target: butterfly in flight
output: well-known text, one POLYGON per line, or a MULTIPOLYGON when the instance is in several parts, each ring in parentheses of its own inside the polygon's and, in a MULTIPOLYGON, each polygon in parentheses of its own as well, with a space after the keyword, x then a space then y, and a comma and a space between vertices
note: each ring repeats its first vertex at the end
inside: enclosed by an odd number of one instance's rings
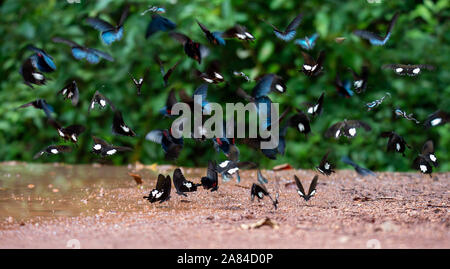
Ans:
POLYGON ((343 135, 349 138, 352 138, 356 136, 357 132, 356 130, 361 127, 365 129, 366 131, 370 131, 371 129, 370 125, 362 121, 358 120, 347 120, 345 119, 344 121, 333 124, 325 133, 325 137, 329 138, 331 137, 338 138, 342 135, 343 135))
POLYGON ((148 196, 144 196, 143 198, 148 200, 151 204, 152 203, 159 201, 161 203, 170 199, 171 184, 171 180, 170 175, 165 176, 159 173, 157 181, 156 188, 151 191, 148 196))
POLYGON ((319 115, 322 113, 323 107, 324 91, 320 96, 315 104, 307 103, 303 103, 307 106, 307 110, 306 110, 308 114, 314 117, 319 115))
POLYGON ((389 39, 392 33, 392 30, 394 26, 399 15, 398 13, 395 13, 390 22, 385 36, 381 36, 372 32, 371 32, 364 30, 357 30, 353 31, 354 34, 360 37, 368 40, 372 45, 377 46, 381 46, 386 44, 386 43, 389 39))
POLYGON ((368 109, 368 111, 369 111, 378 106, 383 102, 386 97, 391 97, 390 93, 387 92, 381 99, 378 99, 374 101, 367 103, 366 105, 368 109))
POLYGON ((187 56, 195 60, 200 64, 201 64, 201 60, 209 55, 209 49, 205 46, 192 40, 187 36, 181 33, 173 32, 172 32, 168 34, 175 40, 182 44, 184 48, 184 50, 187 56))
POLYGON ((425 64, 410 65, 398 64, 387 64, 382 66, 383 69, 390 69, 394 70, 395 74, 402 76, 406 75, 409 76, 416 76, 420 74, 422 70, 426 69, 427 70, 434 70, 434 66, 425 64))
POLYGON ((117 110, 116 110, 114 114, 113 122, 112 127, 112 133, 117 135, 130 136, 132 137, 137 135, 135 133, 128 125, 125 124, 121 111, 117 110))
POLYGON ((92 99, 91 100, 88 110, 88 113, 90 113, 90 109, 91 110, 95 108, 95 104, 98 104, 101 109, 105 108, 108 104, 110 106, 113 111, 115 111, 115 108, 111 101, 97 90, 94 94, 92 99))
POLYGON ((162 76, 163 76, 164 86, 167 87, 168 85, 168 81, 171 75, 178 65, 179 65, 180 61, 177 61, 166 73, 164 67, 164 63, 156 54, 155 56, 155 61, 159 64, 162 76))
POLYGON ((225 38, 236 38, 240 40, 249 41, 253 41, 256 39, 255 38, 252 34, 248 32, 246 27, 241 25, 236 25, 232 27, 226 30, 226 31, 222 33, 222 37, 225 38))
POLYGON ((38 99, 33 101, 22 105, 17 108, 18 109, 19 109, 31 106, 37 109, 42 109, 45 113, 48 118, 52 118, 51 113, 53 112, 53 108, 43 99, 38 99))
POLYGON ((45 154, 54 155, 61 153, 71 152, 72 148, 70 146, 62 145, 51 145, 40 151, 34 155, 33 159, 36 159, 40 157, 45 154))
POLYGON ((40 72, 36 70, 30 58, 27 58, 23 63, 19 71, 23 78, 23 81, 25 84, 33 89, 34 88, 32 84, 39 85, 45 85, 46 83, 46 79, 44 75, 40 72))
POLYGON ((143 85, 143 83, 147 81, 148 79, 149 72, 149 68, 146 68, 144 72, 144 73, 143 77, 139 78, 139 80, 135 79, 130 72, 129 74, 133 82, 134 83, 137 90, 137 95, 141 95, 141 89, 143 85))
POLYGON ((183 137, 175 138, 172 134, 172 130, 170 129, 168 130, 155 130, 151 131, 146 135, 145 139, 159 144, 161 145, 165 153, 165 158, 168 160, 172 160, 177 159, 183 147, 183 137))
POLYGON ((102 41, 107 45, 111 45, 113 42, 121 40, 123 36, 124 30, 124 22, 128 15, 129 11, 129 5, 126 5, 123 11, 118 24, 115 26, 99 18, 87 18, 86 21, 88 24, 100 32, 100 36, 102 41))
POLYGON ((325 57, 325 52, 323 49, 319 54, 317 61, 311 56, 305 52, 302 51, 302 55, 304 59, 304 63, 301 70, 305 75, 310 76, 310 77, 319 75, 323 70, 323 64, 325 57))
POLYGON ((243 77, 248 83, 250 80, 250 79, 245 73, 236 71, 233 71, 233 74, 236 76, 238 76, 243 77))
POLYGON ((339 74, 336 74, 336 76, 334 84, 339 95, 345 97, 345 98, 349 98, 354 95, 353 91, 351 89, 351 84, 350 80, 346 80, 342 81, 339 76, 339 74))
POLYGON ((222 32, 216 32, 218 31, 212 32, 204 25, 198 21, 197 22, 197 23, 203 32, 210 43, 214 45, 220 45, 224 46, 226 44, 225 40, 221 37, 222 32))
POLYGON ((349 157, 345 156, 343 158, 342 156, 342 161, 347 164, 353 166, 356 172, 360 175, 364 177, 365 176, 369 175, 376 176, 376 174, 370 170, 366 168, 364 168, 360 166, 351 160, 349 157))
POLYGON ((294 178, 298 189, 297 192, 299 195, 301 197, 306 201, 310 200, 316 193, 316 188, 318 179, 318 175, 315 175, 312 181, 311 181, 308 193, 306 193, 300 181, 296 175, 294 175, 294 178))
POLYGON ((417 124, 421 123, 416 119, 413 117, 413 113, 408 114, 404 111, 401 110, 397 108, 397 109, 394 110, 395 115, 402 117, 408 120, 413 121, 417 124))
POLYGON ((107 156, 111 156, 119 152, 131 151, 133 149, 132 148, 120 146, 116 146, 109 144, 105 141, 97 137, 93 136, 92 137, 94 144, 92 148, 92 152, 95 154, 100 155, 103 157, 107 156))
POLYGON ((67 127, 62 127, 60 123, 53 119, 48 119, 48 123, 55 128, 58 132, 59 136, 65 140, 69 140, 74 143, 78 143, 78 136, 86 130, 84 126, 79 124, 71 125, 67 127))
POLYGON ((85 59, 90 63, 92 64, 96 64, 100 62, 101 58, 103 58, 109 61, 113 62, 114 58, 110 55, 104 52, 97 50, 98 49, 89 48, 82 46, 70 40, 64 39, 59 37, 55 37, 51 40, 56 43, 62 43, 67 45, 71 47, 71 51, 73 56, 76 60, 80 60, 85 59))
POLYGON ((216 167, 216 171, 221 174, 224 179, 224 181, 228 181, 232 175, 238 172, 239 170, 239 168, 237 162, 230 160, 225 160, 217 165, 216 167))
POLYGON ((158 14, 166 13, 166 11, 164 7, 153 6, 149 6, 145 11, 141 13, 141 16, 145 15, 147 12, 160 13, 158 14))
POLYGON ((208 167, 206 176, 201 178, 201 185, 202 185, 204 189, 210 190, 211 192, 219 190, 218 189, 218 174, 216 170, 216 162, 214 161, 208 161, 208 167))
POLYGON ((431 114, 430 114, 424 122, 424 125, 426 129, 437 126, 446 124, 446 123, 450 121, 450 114, 444 111, 438 110, 431 114))
POLYGON ((320 164, 316 168, 319 172, 323 174, 328 176, 335 172, 334 169, 334 165, 329 162, 328 160, 328 156, 330 152, 329 150, 322 158, 320 164))
POLYGON ((176 28, 176 24, 170 20, 157 14, 152 14, 152 19, 147 28, 145 37, 147 39, 155 33, 159 31, 166 31, 164 32, 170 31, 176 28))
POLYGON ((78 104, 79 98, 79 90, 77 86, 77 84, 75 80, 74 80, 62 88, 61 90, 56 94, 64 96, 64 99, 70 99, 73 106, 75 106, 78 104))
POLYGON ((172 88, 169 92, 166 102, 166 106, 165 106, 159 111, 163 116, 167 117, 171 117, 174 115, 171 115, 172 108, 177 102, 178 104, 177 98, 176 100, 175 90, 172 88))
POLYGON ((205 72, 202 72, 196 69, 195 70, 195 75, 204 81, 208 83, 213 83, 215 84, 220 83, 224 81, 224 77, 223 76, 220 72, 219 63, 218 61, 214 61, 209 64, 209 65, 205 72))
POLYGON ((295 36, 296 34, 296 30, 300 24, 303 16, 303 14, 298 14, 290 23, 286 28, 284 31, 279 29, 275 26, 265 21, 268 24, 272 27, 275 35, 280 39, 284 41, 288 41, 292 40, 295 36))
POLYGON ((180 168, 176 168, 174 171, 173 176, 173 183, 176 189, 176 193, 183 196, 187 197, 186 192, 193 192, 197 191, 197 187, 202 185, 200 184, 196 184, 186 179, 183 174, 180 168))
POLYGON ((400 153, 405 157, 405 153, 406 147, 411 148, 406 142, 403 137, 392 131, 388 132, 382 132, 379 137, 388 138, 387 151, 392 151, 400 153))
POLYGON ((32 45, 27 45, 27 49, 32 51, 36 53, 29 57, 31 60, 33 64, 33 66, 42 72, 52 72, 56 70, 56 66, 54 62, 53 63, 53 58, 42 49, 40 49, 32 45))
POLYGON ((367 66, 364 66, 363 65, 361 74, 356 73, 353 69, 349 68, 348 69, 352 72, 353 78, 353 86, 354 90, 358 93, 364 92, 366 90, 367 86, 368 77, 369 73, 369 70, 367 66))
POLYGON ((319 36, 317 33, 315 33, 309 37, 305 37, 304 39, 297 39, 293 42, 296 44, 302 47, 303 49, 310 50, 314 48, 316 41, 319 36))
POLYGON ((413 164, 413 168, 417 169, 418 170, 424 174, 429 174, 430 177, 432 177, 432 164, 435 168, 436 167, 438 166, 438 162, 434 152, 434 145, 432 141, 428 139, 423 146, 421 153, 414 159, 413 164))
POLYGON ((289 125, 292 127, 296 128, 299 132, 305 134, 305 136, 311 132, 310 121, 308 116, 303 111, 296 109, 296 114, 290 117, 289 121, 289 125))

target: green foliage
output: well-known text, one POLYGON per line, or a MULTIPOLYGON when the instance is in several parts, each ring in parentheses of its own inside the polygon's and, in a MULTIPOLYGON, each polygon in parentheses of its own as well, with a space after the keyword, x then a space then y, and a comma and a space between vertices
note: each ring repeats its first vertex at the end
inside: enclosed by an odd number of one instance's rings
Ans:
MULTIPOLYGON (((177 23, 177 31, 187 34, 194 40, 208 44, 195 20, 199 20, 212 30, 223 30, 237 23, 245 25, 256 38, 256 42, 250 43, 228 40, 226 47, 213 47, 211 55, 200 65, 186 57, 181 46, 161 31, 146 41, 145 32, 151 14, 139 15, 146 9, 148 1, 133 1, 125 27, 124 39, 108 47, 101 43, 98 32, 84 22, 85 17, 98 16, 112 22, 117 21, 125 1, 84 1, 80 5, 55 0, 41 1, 4 0, 0 7, 1 24, 0 69, 2 79, 0 83, 0 160, 32 161, 32 155, 50 143, 59 143, 56 131, 48 126, 43 112, 29 108, 14 110, 20 105, 38 98, 44 98, 54 107, 58 119, 64 126, 77 123, 88 125, 88 130, 80 138, 79 145, 72 154, 45 158, 38 161, 62 161, 72 163, 88 163, 96 160, 95 156, 89 153, 92 142, 91 135, 99 136, 114 144, 134 146, 135 151, 111 158, 116 165, 138 160, 144 163, 165 162, 160 146, 143 139, 149 130, 169 127, 170 121, 161 117, 157 111, 164 105, 169 88, 186 89, 190 94, 201 82, 191 74, 194 68, 201 70, 213 59, 220 59, 229 85, 210 86, 209 100, 219 102, 231 102, 240 100, 233 95, 238 86, 250 91, 254 85, 232 75, 233 70, 243 71, 253 79, 262 74, 272 72, 282 76, 287 82, 288 92, 284 95, 271 94, 272 101, 281 103, 282 110, 289 105, 299 108, 302 102, 313 102, 325 90, 324 113, 312 123, 313 133, 307 139, 292 129, 288 130, 286 155, 272 161, 241 144, 241 160, 259 161, 266 168, 286 161, 299 168, 312 168, 328 149, 332 149, 332 156, 341 168, 347 167, 339 161, 340 157, 347 154, 356 161, 373 170, 403 171, 410 170, 412 160, 427 139, 434 139, 441 165, 437 171, 449 171, 450 124, 426 130, 411 121, 395 118, 392 112, 397 106, 422 121, 431 113, 438 109, 449 111, 450 102, 449 47, 449 1, 384 1, 378 4, 365 1, 246 1, 242 0, 152 1, 153 5, 163 5, 167 11, 165 16, 177 23), (300 11, 305 15, 297 33, 297 39, 317 32, 321 35, 312 53, 315 57, 322 48, 327 54, 324 74, 312 80, 298 71, 303 62, 300 48, 292 42, 286 43, 276 38, 270 27, 259 19, 264 19, 282 28, 300 11), (32 53, 24 48, 30 43, 43 48, 53 57, 57 66, 56 72, 46 75, 50 80, 47 85, 31 89, 23 84, 18 71, 23 60, 32 53), (111 134, 112 115, 111 110, 87 112, 89 102, 95 90, 100 90, 123 111, 125 120, 138 134, 137 138, 118 137, 111 134), (351 78, 345 67, 351 67, 359 72, 365 62, 370 68, 369 86, 366 93, 347 99, 338 96, 332 83, 338 70, 344 78, 351 78), (67 37, 81 44, 108 52, 116 58, 114 62, 103 61, 96 65, 73 59, 67 46, 50 42, 53 36, 67 37), (371 133, 362 132, 353 141, 324 139, 322 134, 331 124, 344 119, 364 119, 374 128, 371 133), (382 32, 386 30, 385 24, 372 24, 374 20, 388 21, 396 11, 402 12, 386 46, 380 47, 371 46, 353 34, 352 30, 368 28, 382 32), (438 68, 432 72, 425 72, 418 77, 400 77, 379 67, 387 63, 430 64, 438 68), (379 132, 393 130, 403 136, 414 149, 407 151, 407 158, 385 151, 387 140, 378 137, 379 132), (55 93, 72 79, 77 80, 80 91, 80 103, 76 109, 55 93), (156 53, 170 66, 180 59, 180 64, 171 79, 169 87, 164 88, 159 68, 152 59, 156 53), (139 98, 127 72, 141 77, 146 67, 150 68, 150 82, 143 86, 143 95, 139 98), (367 111, 363 104, 379 98, 389 91, 393 95, 374 111, 367 111), (337 37, 346 37, 341 45, 333 40, 337 37)), ((186 166, 199 165, 205 167, 209 158, 223 158, 222 154, 215 153, 210 141, 202 144, 187 140, 177 164, 186 166)))

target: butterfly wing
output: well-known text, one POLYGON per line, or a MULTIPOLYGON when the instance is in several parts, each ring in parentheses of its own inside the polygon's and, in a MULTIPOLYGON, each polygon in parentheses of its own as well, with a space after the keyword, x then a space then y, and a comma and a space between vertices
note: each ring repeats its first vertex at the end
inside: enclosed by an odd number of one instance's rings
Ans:
POLYGON ((123 26, 125 21, 128 16, 129 12, 129 8, 130 6, 131 5, 127 4, 122 12, 118 25, 119 27, 123 26))
POLYGON ((117 135, 130 136, 135 136, 136 134, 125 124, 121 111, 117 110, 114 114, 112 129, 112 133, 117 135))
POLYGON ((146 39, 147 39, 155 33, 159 31, 168 31, 172 30, 176 28, 176 24, 170 20, 157 14, 153 14, 155 15, 152 15, 152 19, 147 28, 146 33, 146 39))
POLYGON ((145 139, 159 144, 162 144, 163 135, 163 131, 161 130, 154 130, 147 133, 145 139))
POLYGON ((260 184, 263 184, 268 183, 268 180, 264 177, 263 176, 260 169, 258 169, 257 174, 257 179, 260 184))
POLYGON ((325 137, 329 138, 332 137, 337 138, 342 135, 341 127, 342 128, 344 124, 343 122, 338 122, 329 127, 325 133, 325 137))
POLYGON ((176 68, 180 62, 181 61, 177 61, 174 66, 169 69, 163 77, 164 83, 166 87, 168 85, 168 81, 171 75, 176 68))
POLYGON ((101 32, 113 31, 115 28, 114 26, 107 22, 99 18, 87 18, 86 21, 88 24, 97 30, 101 32))
POLYGON ((306 197, 306 194, 304 190, 303 186, 300 181, 296 175, 294 175, 294 178, 298 189, 297 191, 300 196, 304 198, 306 197))
POLYGON ((315 195, 316 191, 316 188, 318 179, 318 175, 315 175, 310 185, 308 193, 308 199, 315 195))
MULTIPOLYGON (((89 56, 93 54, 94 54, 99 57, 101 57, 109 61, 113 62, 114 60, 114 58, 110 55, 106 53, 96 49, 89 48, 88 60, 89 62, 89 56)), ((96 62, 92 62, 90 63, 94 63, 96 62)))

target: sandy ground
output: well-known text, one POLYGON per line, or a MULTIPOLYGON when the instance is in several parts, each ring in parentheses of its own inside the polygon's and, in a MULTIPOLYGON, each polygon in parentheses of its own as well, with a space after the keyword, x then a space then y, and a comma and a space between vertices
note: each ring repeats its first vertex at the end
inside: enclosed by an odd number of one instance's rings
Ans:
MULTIPOLYGON (((272 193, 279 192, 279 207, 276 211, 267 197, 260 203, 250 201, 250 186, 256 179, 256 171, 241 171, 242 182, 238 184, 234 180, 224 183, 220 180, 218 192, 213 193, 202 189, 185 197, 178 196, 172 188, 171 201, 161 204, 151 204, 142 198, 155 186, 153 173, 144 169, 136 172, 144 175, 144 185, 140 188, 126 173, 133 170, 128 167, 115 168, 110 176, 115 178, 108 182, 108 173, 103 173, 103 168, 96 167, 97 172, 106 180, 89 185, 72 183, 71 187, 65 191, 55 183, 42 182, 49 193, 35 193, 40 185, 30 186, 23 175, 17 180, 29 189, 21 194, 15 193, 11 186, 0 185, 0 248, 65 248, 75 242, 72 246, 84 248, 450 248, 449 189, 450 173, 435 174, 433 178, 415 173, 377 173, 377 177, 369 176, 361 179, 354 171, 340 171, 329 177, 320 175, 316 195, 307 203, 297 195, 292 174, 296 174, 307 188, 316 171, 290 170, 277 172, 263 171, 264 176, 270 180, 268 188, 272 193), (264 225, 259 228, 248 229, 246 225, 252 224, 268 217, 277 226, 264 225), (13 206, 21 211, 27 210, 28 214, 14 214, 13 206)), ((198 183, 204 170, 183 169, 188 179, 198 183)), ((158 172, 172 173, 173 168, 161 167, 158 172)), ((73 171, 74 167, 70 166, 68 170, 73 171)))

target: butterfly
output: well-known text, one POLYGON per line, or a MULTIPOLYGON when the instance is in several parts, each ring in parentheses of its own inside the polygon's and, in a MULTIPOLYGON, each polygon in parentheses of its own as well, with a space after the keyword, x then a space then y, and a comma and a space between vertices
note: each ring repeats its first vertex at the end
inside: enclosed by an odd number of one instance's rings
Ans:
POLYGON ((253 203, 254 198, 257 197, 259 202, 261 200, 265 197, 263 196, 268 196, 271 200, 275 209, 277 209, 278 201, 278 194, 275 200, 272 198, 270 194, 267 190, 264 184, 261 184, 253 183, 251 189, 251 200, 253 203))
POLYGON ((270 92, 285 93, 286 91, 286 86, 282 78, 282 77, 279 76, 275 74, 265 74, 256 79, 257 83, 253 89, 252 94, 253 98, 259 98, 263 96, 267 96, 270 92))
POLYGON ((220 83, 224 81, 224 78, 219 69, 219 65, 218 61, 213 61, 208 67, 205 72, 202 72, 196 69, 195 68, 195 73, 197 77, 208 83, 213 83, 215 84, 220 83))
POLYGON ((169 33, 169 35, 184 46, 184 50, 187 56, 195 60, 200 64, 202 59, 209 55, 209 49, 205 46, 201 44, 191 40, 189 37, 183 34, 175 32, 169 33))
POLYGON ((434 70, 434 66, 425 64, 412 65, 396 64, 387 64, 382 66, 383 69, 390 69, 394 70, 396 74, 403 76, 405 75, 412 76, 416 76, 420 74, 420 73, 423 69, 430 70, 434 70))
POLYGON ((141 16, 145 15, 148 12, 162 13, 166 13, 166 11, 164 7, 153 6, 149 6, 148 9, 141 13, 141 16))
POLYGON ((432 141, 428 139, 423 146, 421 153, 414 159, 413 164, 413 168, 417 169, 418 170, 424 174, 429 174, 430 177, 432 177, 432 165, 436 167, 438 166, 438 162, 434 152, 434 146, 432 141))
POLYGON ((167 87, 168 83, 168 81, 171 75, 178 65, 180 61, 176 62, 174 66, 172 66, 166 73, 164 67, 164 63, 156 54, 154 57, 155 61, 159 64, 162 76, 163 76, 164 86, 167 87))
POLYGON ((268 181, 262 174, 260 169, 258 169, 257 172, 257 180, 260 184, 264 184, 268 183, 268 181))
POLYGON ((364 92, 365 91, 367 87, 367 83, 368 79, 369 71, 367 66, 363 66, 362 69, 362 71, 360 75, 350 68, 348 69, 352 72, 353 78, 353 86, 354 90, 358 93, 364 92))
POLYGON ((131 151, 132 149, 128 147, 116 146, 109 144, 105 141, 97 137, 93 136, 92 137, 94 144, 92 148, 92 152, 95 154, 100 155, 103 157, 107 156, 111 156, 119 152, 131 151))
POLYGON ((314 180, 312 180, 309 188, 308 193, 305 193, 303 186, 300 181, 296 175, 294 175, 294 178, 298 189, 297 192, 299 195, 301 197, 306 201, 310 200, 316 193, 316 189, 318 178, 318 177, 316 174, 313 179, 314 180))
POLYGON ((170 199, 171 184, 171 180, 170 175, 165 176, 159 173, 157 181, 156 188, 151 191, 148 196, 144 196, 143 198, 148 200, 151 204, 152 203, 159 201, 161 203, 170 199))
POLYGON ((380 99, 378 99, 374 101, 367 103, 366 105, 368 109, 368 111, 369 111, 374 108, 380 105, 386 97, 391 97, 390 93, 387 92, 386 95, 385 95, 380 99))
POLYGON ((348 80, 346 80, 342 81, 339 76, 339 74, 336 74, 336 76, 334 84, 339 95, 340 95, 346 98, 350 98, 354 94, 352 90, 351 89, 351 82, 348 80))
POLYGON ((182 172, 179 168, 174 169, 173 178, 173 182, 176 189, 176 193, 179 195, 185 196, 188 196, 184 193, 189 192, 193 192, 197 191, 197 187, 202 185, 200 184, 195 184, 192 182, 187 180, 184 176, 182 172))
POLYGON ((19 71, 23 78, 23 82, 28 86, 32 88, 33 88, 32 84, 39 85, 45 85, 46 83, 46 79, 44 75, 40 72, 36 70, 32 62, 32 59, 28 58, 28 59, 24 61, 19 71))
POLYGON ((48 119, 48 123, 55 128, 58 132, 59 136, 65 140, 69 140, 74 143, 78 143, 78 136, 86 130, 84 126, 79 124, 71 125, 67 127, 62 127, 60 123, 53 119, 48 119))
POLYGON ((209 30, 208 30, 206 26, 197 21, 197 23, 201 29, 204 33, 209 42, 214 45, 220 45, 224 46, 226 44, 225 40, 221 37, 222 32, 212 32, 209 30))
POLYGON ((334 169, 334 165, 329 162, 328 160, 328 156, 330 152, 329 150, 322 158, 320 164, 316 168, 319 172, 323 174, 328 176, 335 172, 334 169))
POLYGON ((290 118, 289 121, 290 126, 291 126, 298 129, 297 130, 301 133, 305 134, 305 136, 309 133, 311 132, 310 122, 309 118, 305 113, 300 110, 297 109, 297 113, 290 118))
POLYGON ((274 160, 277 158, 277 154, 284 155, 285 151, 285 138, 288 125, 286 125, 279 129, 278 144, 275 144, 275 141, 271 141, 267 138, 263 138, 259 136, 255 138, 244 138, 240 139, 240 143, 245 144, 257 150, 259 150, 268 158, 274 160), (266 146, 261 148, 262 142, 266 142, 266 146))
POLYGON ((141 95, 141 89, 143 85, 143 83, 147 81, 148 79, 149 72, 149 68, 145 68, 147 69, 144 72, 144 76, 140 78, 138 79, 140 80, 135 79, 129 72, 129 74, 132 80, 136 87, 137 91, 137 95, 141 95))
POLYGON ((36 159, 40 157, 45 154, 54 155, 61 153, 71 152, 72 148, 70 146, 62 145, 51 145, 40 151, 34 155, 33 159, 36 159))
POLYGON ((171 117, 171 111, 174 104, 178 103, 178 102, 176 98, 175 91, 174 89, 171 89, 168 95, 166 102, 166 106, 163 107, 159 112, 166 117, 171 117))
POLYGON ((101 58, 103 58, 109 61, 113 62, 114 58, 110 55, 106 53, 92 48, 88 48, 80 45, 72 41, 65 39, 57 37, 55 37, 51 40, 56 43, 62 43, 70 46, 73 57, 78 60, 86 59, 88 62, 92 64, 96 64, 100 62, 101 58))
POLYGON ((413 121, 417 124, 421 123, 416 119, 413 117, 413 113, 408 114, 404 111, 401 110, 397 108, 397 109, 394 110, 394 113, 398 116, 402 117, 408 120, 413 121))
POLYGON ((42 109, 45 113, 48 118, 52 118, 51 115, 52 111, 53 113, 53 108, 49 105, 47 103, 44 99, 38 99, 33 101, 22 105, 17 108, 18 109, 27 107, 31 106, 37 109, 42 109))
POLYGON ((155 33, 159 31, 170 31, 176 28, 176 24, 170 20, 157 14, 152 14, 152 19, 148 26, 146 30, 146 36, 145 34, 146 39, 147 39, 155 33))
POLYGON ((316 41, 319 36, 317 33, 315 33, 309 37, 305 37, 304 39, 296 39, 294 42, 295 44, 300 45, 303 49, 310 50, 314 48, 315 44, 316 41))
POLYGON ((389 39, 391 35, 392 31, 393 28, 399 15, 398 13, 395 13, 390 22, 385 36, 383 37, 377 34, 364 30, 357 30, 353 31, 354 34, 362 38, 369 40, 369 42, 373 45, 378 46, 385 45, 386 43, 389 39))
POLYGON ((403 157, 405 154, 406 147, 410 148, 410 147, 406 142, 403 137, 392 131, 390 132, 382 132, 379 137, 388 138, 387 151, 393 151, 397 152, 402 153, 403 157))
POLYGON ((222 33, 222 37, 225 38, 236 38, 240 40, 250 41, 254 41, 256 39, 255 38, 252 34, 248 32, 245 26, 237 25, 234 26, 228 29, 224 32, 222 33))
POLYGON ((267 22, 266 23, 270 25, 272 27, 275 34, 278 38, 284 41, 288 41, 292 40, 295 36, 296 34, 296 30, 301 22, 303 15, 304 14, 298 14, 290 23, 284 31, 279 29, 273 25, 267 22))
POLYGON ((439 110, 436 111, 428 116, 424 123, 424 125, 426 129, 437 126, 447 124, 445 123, 449 122, 450 116, 447 112, 439 110))
POLYGON ((183 147, 183 139, 182 137, 178 138, 175 138, 172 134, 172 133, 171 129, 167 130, 154 130, 148 133, 147 134, 145 138, 147 140, 157 143, 161 145, 165 153, 165 158, 169 160, 173 160, 178 158, 180 152, 183 147))
POLYGON ((360 127, 364 128, 366 131, 370 131, 371 129, 370 125, 362 121, 358 120, 344 120, 344 121, 333 124, 325 133, 325 137, 329 138, 332 137, 336 138, 336 139, 343 135, 349 138, 355 137, 357 133, 356 129, 360 127))
POLYGON ((364 177, 364 176, 369 175, 376 176, 376 174, 370 170, 362 167, 357 164, 350 159, 349 157, 345 156, 343 158, 342 156, 342 161, 345 163, 350 165, 354 167, 355 171, 360 175, 364 177))
POLYGON ((76 81, 74 80, 62 88, 57 94, 59 95, 60 94, 64 96, 64 99, 70 99, 73 106, 75 106, 78 104, 79 98, 79 92, 76 81))
POLYGON ((106 107, 106 105, 109 105, 113 111, 115 111, 115 107, 109 99, 107 98, 97 90, 94 94, 93 98, 92 98, 88 109, 88 113, 90 113, 90 109, 91 110, 95 108, 95 104, 98 104, 100 107, 102 109, 106 107))
POLYGON ((123 119, 121 111, 117 110, 114 114, 112 129, 112 133, 117 135, 130 136, 132 137, 136 135, 130 127, 125 124, 123 119))
POLYGON ((211 190, 211 192, 219 190, 218 189, 218 174, 216 170, 216 162, 214 161, 208 161, 208 165, 207 174, 206 176, 201 178, 201 185, 202 185, 204 189, 211 190))
POLYGON ((43 50, 36 47, 32 45, 27 45, 27 49, 32 51, 36 53, 29 57, 31 60, 33 64, 33 66, 42 72, 52 72, 56 70, 56 66, 54 62, 53 63, 53 58, 43 50))
POLYGON ((323 70, 323 62, 325 58, 325 52, 323 49, 319 54, 317 61, 312 57, 308 54, 302 51, 302 55, 304 59, 304 63, 301 70, 305 75, 310 76, 310 77, 319 75, 323 70))
POLYGON ((312 116, 314 117, 319 115, 322 113, 323 107, 324 91, 320 96, 315 104, 305 103, 306 106, 307 104, 307 108, 306 112, 312 116))
POLYGON ((233 71, 233 74, 236 76, 238 76, 243 77, 248 83, 250 80, 250 79, 245 73, 241 72, 233 71))
POLYGON ((86 21, 88 24, 100 32, 100 36, 102 41, 107 45, 111 45, 113 42, 121 40, 123 36, 124 28, 124 22, 128 15, 129 11, 129 5, 126 5, 123 11, 118 24, 114 26, 107 22, 99 18, 87 18, 86 21))
POLYGON ((238 163, 230 160, 225 160, 217 165, 216 167, 216 171, 224 176, 224 178, 227 178, 231 176, 235 173, 239 171, 238 163))
POLYGON ((206 114, 212 113, 211 112, 211 107, 207 100, 206 101, 207 98, 208 84, 202 84, 195 90, 193 95, 194 103, 195 104, 201 107, 203 112, 204 110, 206 114))

